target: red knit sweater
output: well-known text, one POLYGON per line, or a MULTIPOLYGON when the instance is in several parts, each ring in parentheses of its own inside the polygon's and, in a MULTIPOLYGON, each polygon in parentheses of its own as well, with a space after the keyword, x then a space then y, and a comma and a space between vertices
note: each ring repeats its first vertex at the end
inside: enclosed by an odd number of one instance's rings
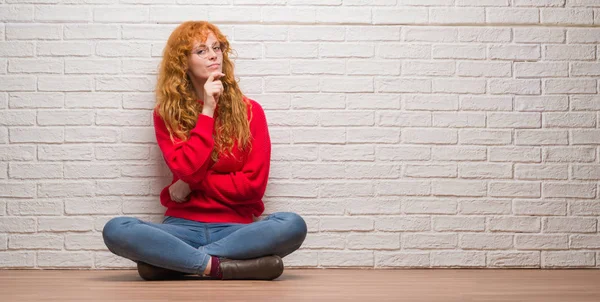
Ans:
POLYGON ((179 203, 171 200, 169 193, 169 185, 162 190, 160 196, 161 204, 167 208, 165 215, 197 221, 206 222, 253 223, 253 216, 259 217, 265 209, 262 200, 266 187, 270 168, 271 144, 265 115, 261 106, 253 100, 245 99, 249 106, 248 117, 250 121, 251 143, 251 150, 242 152, 234 144, 233 157, 221 155, 216 163, 210 158, 213 147, 214 119, 200 113, 195 128, 190 131, 189 139, 184 142, 176 138, 174 144, 170 138, 169 133, 162 118, 154 110, 154 124, 157 141, 165 160, 173 175, 172 184, 180 179, 189 184, 192 191, 187 202, 179 203))

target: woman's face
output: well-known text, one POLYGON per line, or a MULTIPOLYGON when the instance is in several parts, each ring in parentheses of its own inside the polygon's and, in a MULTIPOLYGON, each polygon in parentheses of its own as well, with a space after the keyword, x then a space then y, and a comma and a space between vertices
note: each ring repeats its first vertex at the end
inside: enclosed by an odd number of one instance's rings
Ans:
POLYGON ((210 32, 207 37, 206 41, 202 42, 195 42, 193 45, 192 51, 188 59, 188 64, 189 68, 188 73, 189 76, 195 78, 195 80, 202 83, 206 81, 211 73, 216 72, 214 71, 222 72, 222 67, 223 55, 220 43, 212 32, 210 32))

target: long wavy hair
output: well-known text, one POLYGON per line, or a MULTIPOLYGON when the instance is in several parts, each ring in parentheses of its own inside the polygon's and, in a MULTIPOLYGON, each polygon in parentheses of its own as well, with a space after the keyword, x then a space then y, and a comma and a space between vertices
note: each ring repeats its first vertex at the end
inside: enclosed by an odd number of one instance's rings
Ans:
POLYGON ((204 21, 189 21, 181 24, 172 32, 164 49, 163 58, 160 64, 156 92, 156 106, 157 112, 164 121, 170 134, 171 139, 175 144, 175 137, 185 142, 189 137, 190 131, 195 127, 198 116, 202 111, 202 102, 197 102, 201 96, 197 96, 188 73, 188 59, 191 54, 194 44, 206 41, 208 35, 212 32, 220 43, 223 55, 222 72, 226 75, 220 79, 225 89, 219 98, 215 120, 215 130, 216 134, 214 138, 215 146, 210 156, 215 162, 222 153, 233 155, 232 149, 236 143, 240 151, 250 146, 250 134, 248 114, 250 104, 244 97, 234 77, 234 66, 229 58, 232 53, 228 40, 215 25, 204 21))

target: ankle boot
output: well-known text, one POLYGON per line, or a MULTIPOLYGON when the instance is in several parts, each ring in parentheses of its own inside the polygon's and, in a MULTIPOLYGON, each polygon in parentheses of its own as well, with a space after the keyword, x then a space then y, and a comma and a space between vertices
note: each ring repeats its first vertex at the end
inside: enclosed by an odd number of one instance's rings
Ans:
POLYGON ((184 273, 163 268, 154 266, 144 262, 138 261, 137 264, 137 269, 139 274, 141 278, 147 281, 170 280, 175 280, 181 278, 184 274, 184 273))
POLYGON ((280 276, 283 272, 284 268, 282 259, 276 255, 267 256, 253 259, 243 260, 235 260, 224 258, 220 258, 220 267, 222 274, 223 280, 229 280, 233 279, 240 280, 272 280, 280 276))

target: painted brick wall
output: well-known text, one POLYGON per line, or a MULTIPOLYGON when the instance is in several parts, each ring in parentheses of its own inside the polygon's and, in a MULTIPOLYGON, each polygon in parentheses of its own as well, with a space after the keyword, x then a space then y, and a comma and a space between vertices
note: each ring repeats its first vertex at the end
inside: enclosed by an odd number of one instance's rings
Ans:
POLYGON ((237 49, 237 71, 243 91, 265 107, 273 143, 272 172, 266 198, 267 213, 293 210, 306 218, 310 232, 302 249, 284 260, 289 267, 600 267, 600 235, 599 152, 600 0, 226 0, 0 0, 0 251, 0 268, 107 268, 132 267, 132 262, 114 256, 105 249, 100 232, 107 219, 124 214, 159 222, 164 211, 156 195, 170 179, 155 142, 151 118, 156 71, 166 39, 177 24, 188 19, 208 20, 219 25, 237 49))

